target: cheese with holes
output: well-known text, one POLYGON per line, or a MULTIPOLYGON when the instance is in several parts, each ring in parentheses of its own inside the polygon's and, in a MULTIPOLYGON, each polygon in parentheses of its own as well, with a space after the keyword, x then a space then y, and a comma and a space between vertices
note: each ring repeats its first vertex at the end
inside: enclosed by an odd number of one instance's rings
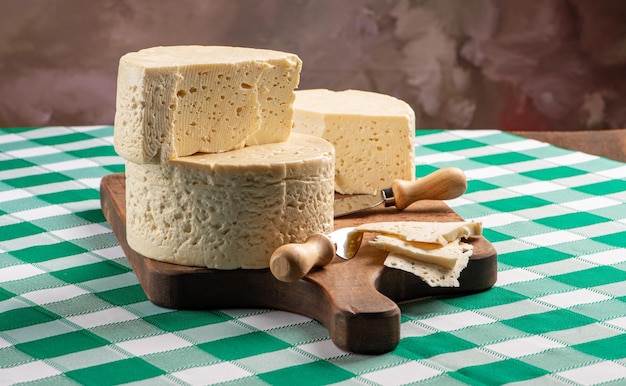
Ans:
POLYGON ((354 228, 353 232, 374 232, 393 236, 402 240, 413 242, 428 243, 436 244, 442 246, 457 239, 466 238, 482 234, 482 223, 471 221, 443 222, 397 221, 399 222, 384 222, 368 223, 360 225, 354 228))
POLYGON ((457 247, 461 252, 453 268, 449 269, 438 265, 412 259, 397 253, 389 253, 383 264, 391 268, 403 270, 419 277, 431 287, 460 287, 459 277, 462 271, 467 266, 472 251, 463 249, 470 244, 463 243, 459 243, 457 247))
POLYGON ((324 137, 336 147, 336 158, 335 190, 344 194, 377 194, 383 189, 389 187, 394 179, 413 180, 415 173, 414 149, 415 123, 415 113, 407 103, 394 97, 378 93, 355 90, 335 91, 323 89, 297 90, 294 105, 294 131, 324 137))
POLYGON ((233 150, 245 146, 287 141, 290 135, 293 121, 294 90, 299 82, 301 61, 296 55, 277 51, 250 48, 215 46, 171 46, 149 48, 123 55, 119 61, 114 138, 115 150, 124 158, 135 163, 147 163, 156 158, 164 161, 201 152, 213 153, 233 150))
POLYGON ((142 164, 127 161, 126 174, 127 241, 130 247, 146 257, 170 263, 219 269, 253 268, 268 268, 271 255, 277 247, 287 243, 302 242, 314 232, 328 233, 333 229, 334 171, 334 147, 321 138, 295 133, 285 142, 246 147, 225 153, 200 154, 179 158, 166 163, 142 164))
POLYGON ((348 242, 358 239, 365 232, 379 233, 369 243, 389 253, 384 262, 385 266, 406 271, 419 277, 430 286, 449 287, 456 287, 460 286, 459 278, 462 270, 466 267, 473 252, 473 245, 462 240, 482 234, 482 226, 479 222, 469 221, 443 222, 430 222, 401 221, 397 222, 386 222, 368 223, 357 226, 347 235, 348 242))
POLYGON ((393 253, 402 255, 407 258, 414 260, 437 265, 449 269, 454 268, 458 259, 465 253, 471 254, 473 247, 469 244, 460 242, 458 239, 449 242, 443 246, 436 244, 430 243, 410 242, 393 237, 382 235, 378 235, 368 243, 379 248, 393 253))

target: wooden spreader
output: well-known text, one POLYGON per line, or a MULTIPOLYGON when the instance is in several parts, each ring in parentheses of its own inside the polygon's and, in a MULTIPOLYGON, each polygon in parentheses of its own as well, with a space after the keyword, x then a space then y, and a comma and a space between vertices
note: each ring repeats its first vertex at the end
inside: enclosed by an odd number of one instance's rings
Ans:
MULTIPOLYGON (((334 344, 343 350, 361 354, 380 354, 393 350, 400 341, 400 310, 397 303, 432 296, 455 296, 482 291, 493 287, 497 276, 497 252, 484 237, 471 238, 474 252, 460 278, 460 287, 449 288, 429 286, 413 274, 383 266, 387 253, 367 244, 374 234, 366 234, 358 254, 352 260, 343 260, 337 257, 328 265, 315 268, 302 279, 292 282, 283 282, 276 279, 268 269, 244 270, 221 270, 177 265, 149 259, 133 251, 126 242, 125 212, 125 175, 120 173, 105 176, 101 183, 101 203, 103 212, 126 255, 143 289, 150 301, 159 306, 174 309, 267 308, 292 312, 313 318, 326 327, 334 344)), ((391 221, 462 221, 461 217, 441 201, 424 200, 416 202, 401 212, 394 208, 374 208, 352 215, 335 219, 335 229, 372 222, 391 221)))

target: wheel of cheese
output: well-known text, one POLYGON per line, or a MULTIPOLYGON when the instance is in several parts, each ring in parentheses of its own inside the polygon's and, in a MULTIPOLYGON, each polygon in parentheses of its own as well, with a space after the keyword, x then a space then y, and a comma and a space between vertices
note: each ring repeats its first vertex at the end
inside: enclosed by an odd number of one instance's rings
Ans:
POLYGON ((188 156, 165 163, 141 164, 127 161, 126 174, 127 242, 132 249, 149 258, 171 263, 220 269, 253 268, 266 268, 275 249, 286 243, 302 242, 315 232, 329 233, 333 228, 334 172, 334 150, 331 144, 318 137, 295 133, 285 142, 248 147, 230 152, 188 156))
POLYGON ((299 82, 302 61, 294 54, 270 50, 239 47, 215 46, 170 46, 150 48, 126 54, 120 58, 118 70, 114 140, 115 149, 123 158, 136 163, 148 163, 155 158, 163 161, 200 152, 222 152, 240 148, 244 146, 287 141, 292 127, 294 91, 299 82))
POLYGON ((383 189, 389 187, 394 179, 413 180, 415 173, 414 149, 415 123, 415 113, 407 103, 391 96, 378 93, 356 90, 334 91, 322 89, 297 90, 294 105, 294 131, 323 137, 333 144, 336 150, 336 161, 335 188, 337 192, 345 194, 377 194, 383 189))

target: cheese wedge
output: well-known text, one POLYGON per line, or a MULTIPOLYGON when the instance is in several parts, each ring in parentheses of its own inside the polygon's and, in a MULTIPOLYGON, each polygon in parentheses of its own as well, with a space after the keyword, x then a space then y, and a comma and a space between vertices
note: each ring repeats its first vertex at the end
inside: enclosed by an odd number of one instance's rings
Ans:
POLYGON ((415 125, 415 113, 407 103, 391 96, 377 93, 356 90, 334 91, 323 89, 297 90, 294 105, 294 131, 323 137, 335 146, 336 154, 335 188, 337 192, 345 194, 377 194, 383 189, 389 187, 394 179, 413 180, 415 175, 414 147, 415 125))
POLYGON ((293 119, 294 90, 299 82, 301 61, 295 54, 251 48, 212 46, 170 46, 149 48, 123 55, 119 62, 114 131, 114 145, 117 152, 124 158, 135 163, 147 163, 156 158, 164 161, 200 152, 215 153, 237 149, 246 146, 286 141, 290 135, 293 119))
MULTIPOLYGON (((411 273, 421 278, 426 283, 432 287, 460 287, 459 277, 462 271, 468 264, 471 253, 471 251, 463 251, 457 260, 455 266, 451 269, 446 268, 439 265, 427 263, 428 262, 417 261, 402 255, 394 253, 390 253, 384 261, 384 265, 391 268, 403 270, 411 273)), ((458 247, 462 249, 468 244, 460 242, 458 247)))
POLYGON ((454 240, 480 235, 482 232, 482 227, 481 223, 470 221, 446 222, 431 222, 400 221, 396 222, 386 222, 368 223, 360 225, 354 228, 354 233, 361 232, 374 232, 388 235, 392 235, 402 240, 414 242, 435 244, 443 246, 454 240))
POLYGON ((226 153, 200 154, 180 158, 167 163, 143 164, 128 162, 126 168, 127 242, 132 249, 149 258, 170 263, 219 269, 254 268, 268 268, 271 254, 280 246, 287 243, 304 242, 312 233, 329 233, 333 229, 334 171, 334 150, 332 145, 321 138, 295 133, 285 142, 247 147, 226 153))
POLYGON ((467 253, 471 254, 473 248, 471 244, 461 243, 458 239, 449 242, 443 246, 438 244, 430 243, 408 242, 391 236, 378 235, 368 243, 382 249, 392 253, 401 255, 412 260, 433 264, 449 269, 453 269, 462 254, 467 253))

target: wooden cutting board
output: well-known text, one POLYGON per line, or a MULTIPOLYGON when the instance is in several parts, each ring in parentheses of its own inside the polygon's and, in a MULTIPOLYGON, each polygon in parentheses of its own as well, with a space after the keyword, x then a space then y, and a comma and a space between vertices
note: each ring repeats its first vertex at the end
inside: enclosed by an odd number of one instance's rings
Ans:
MULTIPOLYGON (((179 309, 270 308, 296 313, 313 318, 326 327, 333 342, 343 350, 361 354, 378 354, 392 351, 400 341, 400 310, 396 303, 437 295, 460 295, 486 290, 494 285, 497 274, 497 254, 492 245, 483 237, 471 239, 475 252, 460 277, 460 287, 452 288, 430 287, 417 277, 409 273, 383 266, 386 252, 371 246, 366 242, 374 236, 366 233, 358 254, 348 262, 337 257, 330 265, 315 268, 301 280, 289 283, 282 282, 274 278, 269 269, 247 270, 219 270, 170 264, 149 259, 133 251, 126 242, 125 214, 125 174, 112 174, 104 177, 101 183, 101 203, 103 212, 125 253, 147 297, 155 304, 166 308, 179 309)), ((353 215, 335 219, 335 229, 369 222, 392 221, 458 221, 462 219, 442 201, 420 201, 401 212, 393 208, 375 208, 353 215)))

